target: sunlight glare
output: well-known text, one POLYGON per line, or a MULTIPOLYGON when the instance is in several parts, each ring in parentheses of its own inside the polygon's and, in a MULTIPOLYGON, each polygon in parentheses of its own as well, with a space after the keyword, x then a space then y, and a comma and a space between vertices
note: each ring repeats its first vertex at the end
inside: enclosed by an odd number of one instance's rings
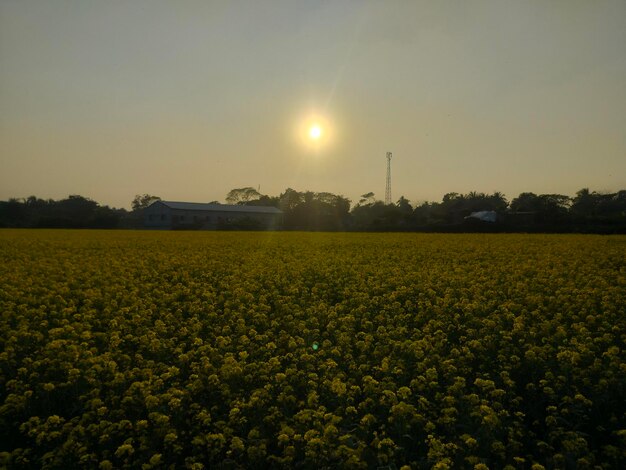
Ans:
POLYGON ((310 138, 315 140, 320 138, 322 134, 322 130, 319 125, 315 124, 309 129, 309 134, 310 138))
POLYGON ((300 148, 304 150, 311 151, 318 155, 323 151, 333 146, 336 138, 336 128, 335 123, 331 121, 327 115, 317 112, 311 112, 307 114, 304 114, 296 121, 294 129, 294 136, 300 148))

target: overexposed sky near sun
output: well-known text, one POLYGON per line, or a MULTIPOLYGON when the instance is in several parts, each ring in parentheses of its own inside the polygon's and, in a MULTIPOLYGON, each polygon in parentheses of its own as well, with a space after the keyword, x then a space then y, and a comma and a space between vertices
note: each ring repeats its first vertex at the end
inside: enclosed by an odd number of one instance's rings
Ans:
POLYGON ((166 199, 202 202, 222 200, 231 188, 259 185, 262 193, 276 196, 287 188, 340 193, 357 202, 359 195, 371 191, 383 199, 387 151, 392 151, 393 200, 403 195, 412 201, 439 200, 446 192, 503 191, 510 200, 523 191, 573 194, 582 187, 612 191, 626 188, 626 3, 622 1, 326 1, 304 0, 275 1, 45 0, 0 0, 0 198, 35 196, 58 199, 76 193, 114 207, 128 207, 135 193, 151 193, 166 199), (310 139, 308 133, 313 123, 321 127, 320 139, 310 139))

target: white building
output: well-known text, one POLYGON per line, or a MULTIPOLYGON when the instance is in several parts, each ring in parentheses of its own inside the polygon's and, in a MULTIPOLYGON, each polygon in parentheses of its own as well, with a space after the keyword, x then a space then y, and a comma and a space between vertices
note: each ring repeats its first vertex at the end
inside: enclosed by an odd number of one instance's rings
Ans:
POLYGON ((157 200, 144 209, 144 224, 146 228, 163 229, 198 229, 211 230, 223 228, 278 229, 282 222, 282 211, 274 207, 199 203, 167 201, 157 200))

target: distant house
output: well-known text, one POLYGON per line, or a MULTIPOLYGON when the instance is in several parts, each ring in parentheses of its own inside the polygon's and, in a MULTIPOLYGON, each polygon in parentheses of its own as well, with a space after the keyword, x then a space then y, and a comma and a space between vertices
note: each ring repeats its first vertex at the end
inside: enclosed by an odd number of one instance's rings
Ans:
POLYGON ((282 222, 282 211, 274 207, 237 205, 214 204, 166 201, 159 200, 154 202, 144 209, 144 227, 155 229, 201 229, 205 230, 226 229, 272 229, 279 228, 282 222))
POLYGON ((468 219, 472 218, 480 220, 486 222, 495 223, 497 220, 497 213, 494 211, 485 210, 481 211, 473 212, 463 219, 468 219))

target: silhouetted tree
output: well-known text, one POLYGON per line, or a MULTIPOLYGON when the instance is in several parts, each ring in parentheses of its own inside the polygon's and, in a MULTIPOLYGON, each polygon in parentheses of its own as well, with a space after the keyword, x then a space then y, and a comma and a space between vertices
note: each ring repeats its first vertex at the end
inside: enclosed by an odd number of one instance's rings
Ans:
POLYGON ((265 195, 261 195, 258 199, 248 201, 245 203, 246 205, 255 206, 280 207, 279 206, 280 201, 278 197, 274 197, 265 195))
POLYGON ((0 204, 0 226, 9 227, 21 227, 25 226, 27 215, 26 208, 22 201, 16 198, 11 198, 7 201, 3 201, 0 204))
POLYGON ((374 192, 369 192, 362 195, 361 194, 361 199, 359 200, 359 204, 362 205, 371 204, 375 202, 375 196, 374 192))
POLYGON ((98 206, 93 213, 92 218, 88 226, 91 228, 99 228, 101 229, 118 228, 121 218, 126 215, 126 211, 123 209, 113 209, 106 206, 98 206))
POLYGON ((37 220, 36 226, 40 227, 59 228, 85 228, 90 226, 93 221, 94 215, 98 205, 95 201, 78 195, 70 195, 68 198, 60 200, 49 206, 49 209, 40 215, 37 220))
POLYGON ((600 194, 597 206, 598 215, 603 216, 608 216, 618 218, 622 218, 626 217, 626 190, 623 190, 616 193, 606 194, 600 194))
POLYGON ((402 195, 396 203, 396 205, 401 213, 404 215, 408 215, 412 213, 413 209, 410 203, 410 201, 403 196, 402 195))
POLYGON ((532 218, 528 218, 535 225, 550 226, 564 223, 568 216, 568 210, 571 202, 571 198, 567 196, 558 194, 547 194, 537 195, 533 193, 521 193, 518 197, 512 200, 510 206, 511 213, 514 215, 532 215, 532 218))
POLYGON ((153 202, 157 200, 161 200, 161 198, 157 196, 146 194, 141 195, 137 194, 131 203, 131 207, 133 211, 138 211, 147 207, 153 202))
POLYGON ((443 223, 443 219, 437 217, 440 212, 438 209, 439 203, 424 202, 420 205, 416 206, 411 217, 412 222, 415 226, 419 226, 423 227, 427 225, 435 225, 443 223))
POLYGON ((305 201, 304 200, 303 194, 291 188, 287 188, 279 197, 279 208, 285 212, 287 212, 292 210, 298 205, 305 201))
POLYGON ((289 188, 280 197, 280 206, 284 213, 284 228, 306 230, 341 230, 349 227, 349 220, 350 200, 343 196, 325 192, 318 193, 310 191, 300 193, 289 188))
POLYGON ((495 210, 498 214, 502 214, 507 211, 509 205, 507 200, 504 194, 500 192, 496 191, 492 195, 488 197, 490 203, 487 210, 495 210))
POLYGON ((114 228, 118 226, 119 222, 126 212, 122 210, 112 209, 106 206, 101 206, 93 200, 77 195, 72 195, 67 198, 59 201, 38 199, 34 195, 22 200, 14 199, 4 202, 0 202, 0 226, 9 227, 37 227, 60 228, 114 228))
POLYGON ((596 193, 591 193, 588 188, 583 188, 577 192, 575 197, 573 198, 571 208, 572 215, 573 215, 579 218, 588 218, 596 215, 596 208, 599 202, 596 193))
MULTIPOLYGON (((351 204, 348 198, 328 192, 298 191, 288 187, 279 197, 263 195, 252 188, 243 188, 230 191, 239 204, 279 207, 283 212, 283 228, 306 230, 377 230, 500 231, 520 231, 626 233, 626 190, 610 193, 600 193, 584 188, 577 192, 574 198, 558 194, 546 194, 522 193, 508 205, 505 196, 498 191, 490 195, 474 191, 464 194, 452 192, 444 195, 441 202, 424 202, 412 208, 410 202, 402 196, 395 204, 386 205, 381 201, 375 201, 373 192, 362 195, 357 205, 350 210, 351 204), (485 226, 485 222, 465 218, 474 211, 497 211, 499 216, 496 224, 485 226)), ((142 208, 159 198, 145 194, 134 197, 132 212, 102 206, 90 199, 75 194, 58 201, 40 199, 32 195, 24 199, 11 198, 7 201, 0 201, 0 227, 112 228, 120 226, 126 228, 143 227, 142 208)), ((246 222, 240 226, 233 225, 224 228, 254 228, 254 224, 246 222)))
POLYGON ((570 214, 575 230, 580 231, 584 231, 606 233, 611 233, 623 231, 626 227, 626 191, 620 191, 616 193, 604 193, 592 192, 587 188, 583 188, 577 192, 572 201, 570 209, 570 214))
POLYGON ((535 212, 539 210, 541 204, 538 196, 531 192, 521 193, 517 198, 515 198, 511 201, 510 208, 511 212, 535 212))
POLYGON ((252 187, 246 187, 242 188, 234 189, 230 190, 226 197, 226 202, 230 204, 245 204, 249 201, 258 199, 263 195, 252 187))
POLYGON ((393 205, 386 206, 383 201, 376 201, 376 202, 364 204, 360 204, 354 207, 351 212, 353 219, 354 227, 359 230, 385 230, 389 228, 390 220, 395 220, 396 218, 394 214, 398 209, 393 205))

